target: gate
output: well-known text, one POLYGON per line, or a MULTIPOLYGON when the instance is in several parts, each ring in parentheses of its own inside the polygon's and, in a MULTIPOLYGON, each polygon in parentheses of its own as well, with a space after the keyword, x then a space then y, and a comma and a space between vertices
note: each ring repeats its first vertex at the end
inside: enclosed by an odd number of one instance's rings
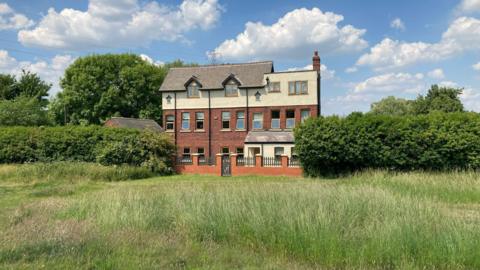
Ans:
POLYGON ((229 155, 224 155, 222 156, 221 169, 221 176, 231 176, 231 160, 229 155))

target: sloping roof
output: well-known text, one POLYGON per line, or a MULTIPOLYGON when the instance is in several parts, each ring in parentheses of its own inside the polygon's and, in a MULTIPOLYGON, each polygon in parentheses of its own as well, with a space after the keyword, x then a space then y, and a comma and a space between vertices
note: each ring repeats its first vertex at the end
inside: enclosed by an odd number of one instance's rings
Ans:
POLYGON ((138 129, 143 130, 148 129, 161 132, 163 129, 158 123, 153 120, 147 119, 128 118, 120 117, 113 117, 105 122, 105 126, 111 127, 130 128, 138 129))
POLYGON ((245 143, 260 143, 258 144, 265 143, 294 143, 294 137, 293 132, 289 131, 250 131, 247 135, 245 139, 245 143))
POLYGON ((273 61, 267 61, 265 62, 246 63, 238 64, 206 65, 207 66, 187 67, 171 68, 166 76, 162 85, 159 91, 177 91, 186 90, 185 83, 194 76, 202 86, 202 89, 223 89, 222 83, 227 78, 233 74, 237 80, 241 81, 242 85, 241 87, 259 87, 263 85, 263 74, 273 72, 273 61))

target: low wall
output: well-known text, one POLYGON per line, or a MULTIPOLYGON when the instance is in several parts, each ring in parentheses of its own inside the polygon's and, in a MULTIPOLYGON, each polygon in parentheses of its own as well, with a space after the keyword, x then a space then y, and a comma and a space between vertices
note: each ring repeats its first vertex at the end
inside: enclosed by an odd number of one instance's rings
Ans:
MULTIPOLYGON (((299 166, 288 166, 289 158, 286 154, 281 157, 281 163, 276 166, 267 166, 263 164, 263 158, 260 154, 255 157, 255 165, 250 166, 246 165, 241 166, 237 165, 237 154, 230 154, 230 171, 232 176, 243 175, 256 175, 279 176, 303 176, 303 169, 299 166)), ((223 154, 217 154, 215 158, 215 164, 211 165, 203 165, 199 164, 199 158, 198 154, 192 154, 192 160, 191 164, 176 163, 176 169, 177 173, 186 174, 207 174, 222 176, 222 162, 223 154)))

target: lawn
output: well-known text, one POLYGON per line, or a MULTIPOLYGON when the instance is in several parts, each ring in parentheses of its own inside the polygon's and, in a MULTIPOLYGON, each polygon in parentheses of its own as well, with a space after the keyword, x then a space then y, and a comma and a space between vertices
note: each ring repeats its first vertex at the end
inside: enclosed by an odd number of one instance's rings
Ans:
POLYGON ((146 177, 149 173, 129 168, 108 168, 95 165, 62 163, 55 165, 0 166, 0 269, 308 269, 369 269, 373 268, 390 269, 480 269, 480 173, 466 172, 438 173, 389 173, 382 171, 371 171, 336 179, 311 179, 276 177, 252 177, 173 176, 131 181, 116 181, 146 177))

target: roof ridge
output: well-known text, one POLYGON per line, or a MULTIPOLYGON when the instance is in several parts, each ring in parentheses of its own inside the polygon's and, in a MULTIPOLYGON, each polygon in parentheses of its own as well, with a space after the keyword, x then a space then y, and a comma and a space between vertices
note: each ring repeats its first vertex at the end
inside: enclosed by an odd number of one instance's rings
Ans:
POLYGON ((177 67, 172 67, 169 69, 178 69, 197 68, 201 68, 220 67, 231 66, 248 65, 252 65, 263 64, 272 63, 273 65, 273 61, 269 60, 267 61, 261 61, 242 63, 233 63, 217 64, 203 65, 195 66, 177 67))
POLYGON ((111 119, 122 119, 133 120, 150 121, 155 121, 152 119, 139 118, 123 117, 111 117, 111 119))

